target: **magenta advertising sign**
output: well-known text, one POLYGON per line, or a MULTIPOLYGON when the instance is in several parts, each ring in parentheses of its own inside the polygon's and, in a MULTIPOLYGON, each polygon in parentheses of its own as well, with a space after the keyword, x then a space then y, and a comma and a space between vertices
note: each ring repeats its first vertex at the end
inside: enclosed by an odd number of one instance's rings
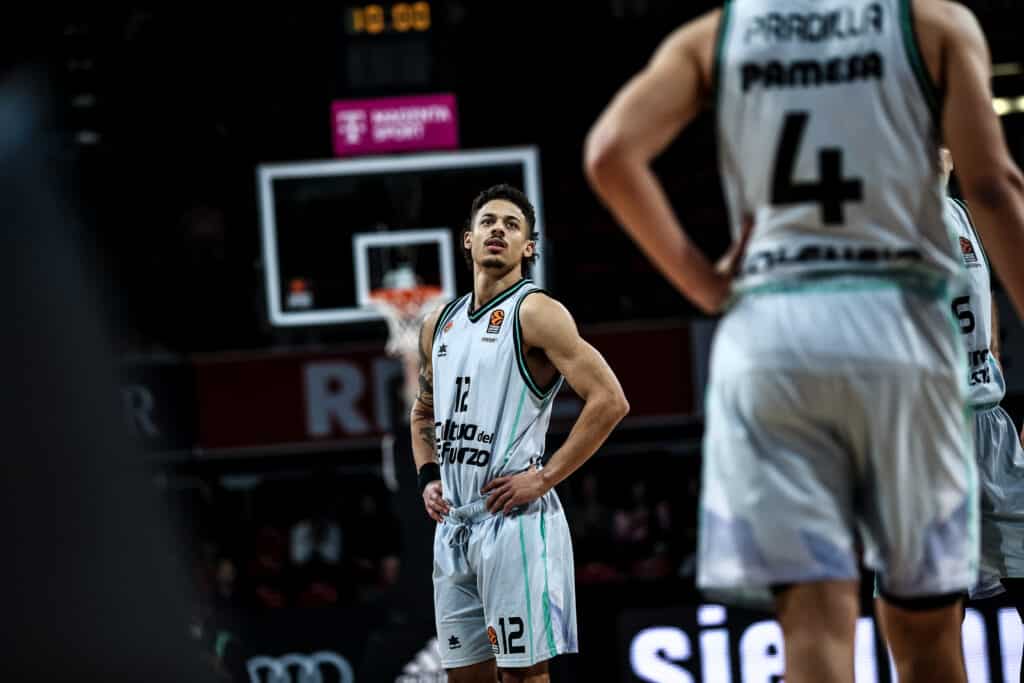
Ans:
POLYGON ((345 100, 332 102, 332 118, 334 151, 337 156, 348 156, 398 151, 457 148, 458 143, 457 110, 453 93, 366 100, 345 100))

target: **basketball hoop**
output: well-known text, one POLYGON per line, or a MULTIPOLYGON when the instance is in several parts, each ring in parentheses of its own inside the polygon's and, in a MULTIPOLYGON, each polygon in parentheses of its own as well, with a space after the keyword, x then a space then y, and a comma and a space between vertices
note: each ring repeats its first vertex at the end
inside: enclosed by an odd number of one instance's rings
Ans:
POLYGON ((376 289, 369 292, 370 305, 385 317, 389 330, 389 337, 385 349, 389 356, 400 358, 403 366, 404 384, 403 395, 407 410, 412 407, 419 386, 420 328, 421 322, 444 292, 440 287, 425 285, 416 285, 409 287, 393 287, 376 289))
POLYGON ((369 294, 372 306, 386 317, 389 330, 389 338, 386 348, 388 354, 394 356, 405 356, 410 355, 414 358, 418 357, 420 324, 435 301, 442 296, 442 288, 434 286, 421 285, 409 287, 383 288, 372 290, 369 294))

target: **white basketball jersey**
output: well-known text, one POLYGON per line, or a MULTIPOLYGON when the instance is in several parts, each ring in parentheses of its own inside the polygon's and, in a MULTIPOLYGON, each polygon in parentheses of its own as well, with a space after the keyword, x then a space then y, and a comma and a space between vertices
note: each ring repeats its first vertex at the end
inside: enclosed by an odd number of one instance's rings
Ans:
POLYGON ((982 244, 972 222, 965 203, 949 197, 946 204, 946 223, 950 232, 956 236, 963 265, 966 272, 966 288, 961 295, 953 299, 953 312, 962 333, 967 353, 970 404, 975 407, 988 406, 999 403, 1005 394, 1005 384, 1000 365, 990 351, 992 339, 992 299, 989 263, 982 244))
POLYGON ((560 375, 547 386, 540 388, 530 375, 523 351, 518 309, 526 296, 541 290, 529 279, 523 279, 475 311, 472 292, 451 302, 442 311, 437 323, 432 351, 434 404, 437 456, 440 465, 445 496, 456 508, 484 497, 479 492, 486 483, 499 476, 518 472, 542 462, 553 397, 563 381, 560 375))
POLYGON ((734 237, 739 235, 743 215, 754 215, 755 224, 736 291, 767 282, 838 272, 902 273, 947 279, 959 272, 958 257, 943 226, 943 191, 937 151, 939 99, 920 54, 914 35, 911 0, 733 0, 724 6, 716 51, 715 79, 720 162, 734 237))

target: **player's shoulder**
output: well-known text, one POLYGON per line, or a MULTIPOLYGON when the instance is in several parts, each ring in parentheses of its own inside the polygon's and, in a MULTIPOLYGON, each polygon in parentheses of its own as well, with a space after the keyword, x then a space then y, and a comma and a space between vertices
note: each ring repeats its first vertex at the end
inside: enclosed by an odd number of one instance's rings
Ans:
POLYGON ((443 312, 450 302, 436 304, 423 318, 423 326, 432 333, 443 312))
POLYGON ((466 293, 442 302, 435 306, 429 315, 434 316, 435 322, 451 317, 457 309, 459 309, 463 303, 467 301, 470 295, 469 293, 466 293))
POLYGON ((567 307, 546 290, 537 288, 530 291, 524 295, 518 307, 519 323, 524 331, 531 330, 549 329, 559 324, 575 324, 572 316, 567 307))
POLYGON ((949 0, 912 0, 915 22, 919 31, 923 33, 937 32, 948 38, 972 39, 981 34, 980 25, 971 9, 960 3, 949 0))
POLYGON ((446 318, 450 318, 454 310, 458 307, 459 303, 465 299, 467 295, 462 295, 447 301, 439 302, 434 306, 430 310, 423 318, 421 337, 429 343, 434 339, 439 324, 446 318))
POLYGON ((691 46, 695 43, 699 44, 709 40, 714 41, 717 36, 723 12, 721 7, 712 9, 684 24, 675 32, 675 36, 686 36, 691 42, 691 46))
POLYGON ((722 8, 715 8, 703 14, 680 26, 666 38, 663 49, 678 56, 696 59, 700 62, 709 61, 718 38, 723 14, 722 8))
POLYGON ((529 312, 528 314, 548 313, 554 310, 559 309, 564 310, 567 314, 568 310, 548 290, 538 287, 534 287, 524 293, 519 307, 521 313, 529 312))

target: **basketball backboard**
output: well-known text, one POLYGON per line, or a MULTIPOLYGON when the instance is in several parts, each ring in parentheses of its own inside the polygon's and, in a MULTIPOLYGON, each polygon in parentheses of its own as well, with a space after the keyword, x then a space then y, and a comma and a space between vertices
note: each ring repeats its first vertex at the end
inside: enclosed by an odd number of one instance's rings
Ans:
POLYGON ((383 319, 380 311, 366 304, 375 278, 402 273, 404 259, 414 259, 412 269, 420 277, 434 278, 447 297, 471 288, 470 270, 462 263, 461 235, 466 226, 473 198, 484 189, 502 182, 521 188, 535 205, 541 253, 530 275, 543 287, 545 278, 543 209, 537 148, 516 148, 263 165, 257 171, 265 284, 269 319, 276 327, 355 323, 383 319))

